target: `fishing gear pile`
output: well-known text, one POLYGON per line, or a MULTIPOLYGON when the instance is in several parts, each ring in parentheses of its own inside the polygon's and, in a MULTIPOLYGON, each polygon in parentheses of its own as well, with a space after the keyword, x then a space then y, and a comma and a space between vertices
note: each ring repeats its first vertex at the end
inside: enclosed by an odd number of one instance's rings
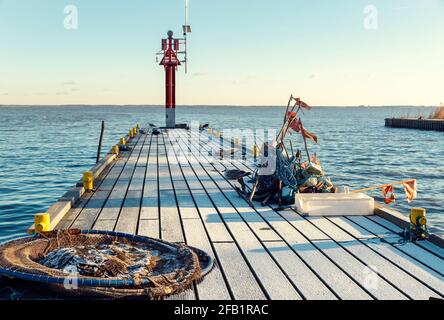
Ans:
POLYGON ((30 281, 45 283, 57 292, 68 295, 83 297, 115 298, 142 297, 152 299, 156 299, 185 291, 195 281, 200 279, 212 269, 212 259, 203 251, 183 245, 173 244, 151 238, 134 236, 111 232, 70 230, 50 232, 12 241, 0 246, 0 275, 30 281))
POLYGON ((232 171, 226 172, 227 179, 237 180, 242 187, 237 189, 240 194, 251 202, 258 201, 265 205, 270 202, 278 202, 279 205, 288 204, 294 204, 294 198, 296 193, 333 193, 337 192, 337 188, 325 174, 319 161, 316 155, 310 156, 307 139, 318 144, 318 139, 316 135, 305 128, 300 117, 297 116, 305 110, 312 110, 310 106, 299 98, 291 96, 289 100, 284 118, 283 124, 275 140, 270 143, 264 143, 261 149, 261 158, 258 162, 257 167, 251 180, 247 181, 253 185, 250 192, 245 183, 244 178, 249 175, 243 172, 236 173, 232 171), (301 149, 295 151, 291 140, 286 138, 290 135, 296 133, 301 134, 307 159, 304 162, 301 149), (289 148, 292 152, 287 152, 289 148))

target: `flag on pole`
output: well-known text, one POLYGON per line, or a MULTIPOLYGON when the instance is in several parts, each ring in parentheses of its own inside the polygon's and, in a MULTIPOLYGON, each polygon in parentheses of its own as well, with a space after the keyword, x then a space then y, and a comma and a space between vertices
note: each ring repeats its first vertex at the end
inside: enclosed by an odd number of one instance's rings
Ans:
POLYGON ((296 112, 288 112, 287 115, 287 119, 289 126, 292 130, 296 132, 300 132, 298 121, 296 118, 296 112))
POLYGON ((412 180, 410 181, 406 181, 402 183, 403 186, 405 191, 408 203, 412 202, 416 197, 417 195, 417 187, 416 180, 412 180))
POLYGON ((317 136, 306 129, 304 127, 302 123, 301 119, 299 119, 299 128, 305 138, 308 138, 315 142, 316 144, 318 143, 318 139, 317 136))
POLYGON ((395 202, 395 197, 393 185, 388 185, 390 186, 387 186, 382 189, 384 200, 384 201, 387 205, 391 203, 395 202))
POLYGON ((295 132, 299 133, 301 132, 305 137, 310 139, 316 143, 317 144, 318 143, 318 139, 316 135, 304 128, 301 119, 296 119, 296 112, 288 112, 287 115, 287 119, 289 127, 289 128, 295 132))
POLYGON ((312 108, 312 107, 308 105, 308 104, 304 102, 299 98, 294 98, 293 96, 293 100, 295 100, 296 105, 307 110, 311 110, 312 108))

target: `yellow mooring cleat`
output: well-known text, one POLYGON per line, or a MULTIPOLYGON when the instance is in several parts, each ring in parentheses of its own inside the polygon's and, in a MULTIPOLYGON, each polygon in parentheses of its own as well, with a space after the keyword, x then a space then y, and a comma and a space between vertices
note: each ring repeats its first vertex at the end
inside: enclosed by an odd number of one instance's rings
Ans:
POLYGON ((42 213, 40 214, 36 214, 34 217, 35 231, 38 233, 51 231, 51 227, 50 216, 48 213, 42 213))
POLYGON ((118 145, 114 145, 116 146, 113 146, 112 151, 113 154, 115 155, 119 155, 119 153, 120 149, 118 145))
POLYGON ((86 192, 90 192, 93 191, 93 173, 90 171, 86 171, 88 172, 84 172, 83 178, 84 188, 86 192))
POLYGON ((254 158, 255 158, 259 157, 260 153, 260 151, 259 147, 255 144, 253 147, 253 154, 254 158))
POLYGON ((406 230, 407 236, 411 241, 424 240, 428 238, 430 234, 429 233, 427 223, 426 210, 423 208, 412 208, 410 216, 410 225, 409 230, 406 230))

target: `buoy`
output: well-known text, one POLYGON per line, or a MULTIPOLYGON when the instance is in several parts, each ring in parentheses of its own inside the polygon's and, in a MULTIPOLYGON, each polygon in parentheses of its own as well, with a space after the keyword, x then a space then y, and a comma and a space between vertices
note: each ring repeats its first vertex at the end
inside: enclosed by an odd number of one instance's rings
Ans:
POLYGON ((216 133, 216 137, 219 138, 220 138, 221 135, 220 130, 217 130, 216 133))
POLYGON ((257 145, 255 144, 253 147, 253 154, 254 158, 257 158, 259 155, 259 149, 257 145))
POLYGON ((208 133, 211 134, 213 133, 213 129, 212 128, 208 128, 208 133))
POLYGON ((130 139, 134 138, 134 132, 131 128, 131 130, 129 130, 129 137, 130 139))
POLYGON ((84 185, 84 189, 88 192, 89 192, 93 190, 93 173, 90 171, 86 171, 88 172, 84 172, 83 179, 84 185))
POLYGON ((35 231, 39 233, 51 231, 51 227, 50 216, 48 213, 42 213, 40 214, 36 214, 34 217, 35 231))
POLYGON ((140 129, 140 125, 141 124, 137 123, 136 128, 139 129, 140 129))
POLYGON ((114 145, 116 146, 113 146, 112 151, 113 154, 118 155, 120 150, 119 146, 118 145, 114 145))
POLYGON ((236 145, 240 145, 240 139, 239 138, 235 138, 234 140, 234 144, 236 145))
POLYGON ((120 138, 119 144, 123 146, 127 145, 126 144, 126 141, 124 137, 120 138))
POLYGON ((138 135, 137 134, 137 128, 135 127, 134 126, 133 131, 134 136, 138 135))

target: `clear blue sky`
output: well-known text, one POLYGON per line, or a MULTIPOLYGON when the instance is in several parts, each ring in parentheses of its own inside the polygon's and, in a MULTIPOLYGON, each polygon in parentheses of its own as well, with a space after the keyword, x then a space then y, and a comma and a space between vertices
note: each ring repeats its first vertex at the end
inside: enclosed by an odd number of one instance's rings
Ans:
MULTIPOLYGON (((185 75, 182 68, 178 77, 178 104, 201 104, 268 105, 283 104, 290 93, 300 96, 314 105, 391 105, 395 104, 436 105, 444 99, 444 0, 223 0, 190 0, 190 22, 194 30, 190 40, 189 74, 185 75), (367 30, 363 24, 365 17, 364 8, 370 4, 378 8, 378 30, 367 30)), ((0 0, 0 104, 163 104, 163 69, 155 63, 155 54, 160 48, 160 40, 170 28, 179 33, 184 19, 183 0, 0 0), (62 9, 69 4, 76 5, 79 11, 79 30, 66 30, 63 26, 65 15, 62 9)))

